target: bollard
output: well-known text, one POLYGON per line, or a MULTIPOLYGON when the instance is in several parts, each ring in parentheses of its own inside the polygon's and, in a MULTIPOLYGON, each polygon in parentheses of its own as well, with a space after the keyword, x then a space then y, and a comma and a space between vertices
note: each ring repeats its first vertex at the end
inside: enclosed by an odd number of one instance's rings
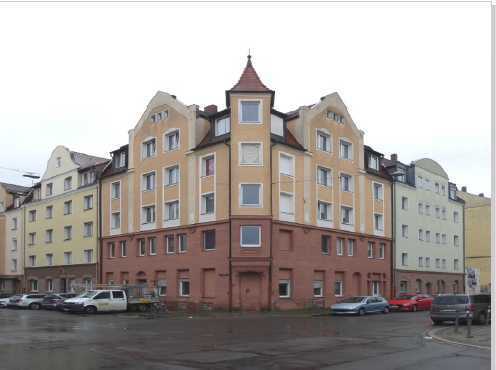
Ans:
POLYGON ((457 310, 455 313, 455 333, 458 333, 459 331, 459 314, 457 310))
POLYGON ((472 316, 472 315, 469 311, 467 314, 467 333, 466 338, 472 338, 473 336, 471 334, 472 316))

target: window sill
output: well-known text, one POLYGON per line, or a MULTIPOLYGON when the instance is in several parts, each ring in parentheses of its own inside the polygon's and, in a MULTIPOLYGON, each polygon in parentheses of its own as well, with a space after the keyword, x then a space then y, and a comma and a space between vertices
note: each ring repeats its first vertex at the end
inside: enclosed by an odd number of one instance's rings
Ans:
POLYGON ((207 252, 214 251, 217 249, 215 248, 209 249, 203 248, 203 251, 207 252))
POLYGON ((179 184, 177 181, 176 183, 166 184, 164 184, 164 187, 169 188, 179 185, 179 184))
POLYGON ((332 150, 324 150, 320 148, 317 147, 316 150, 319 152, 331 155, 332 154, 332 150))
POLYGON ((241 162, 240 161, 239 166, 254 167, 263 167, 263 163, 243 163, 241 162))
POLYGON ((172 152, 179 151, 180 147, 179 146, 171 149, 169 149, 165 148, 163 152, 164 153, 168 153, 172 152))
POLYGON ((177 253, 174 251, 170 252, 172 251, 168 251, 167 250, 166 255, 172 255, 177 253))
POLYGON ((261 248, 261 244, 257 245, 245 245, 241 244, 240 247, 243 248, 253 249, 254 248, 261 248))
POLYGON ((264 123, 260 121, 244 121, 240 120, 239 123, 240 124, 248 125, 251 124, 261 125, 264 123))
POLYGON ((289 299, 287 300, 291 299, 291 296, 279 296, 280 299, 289 299))

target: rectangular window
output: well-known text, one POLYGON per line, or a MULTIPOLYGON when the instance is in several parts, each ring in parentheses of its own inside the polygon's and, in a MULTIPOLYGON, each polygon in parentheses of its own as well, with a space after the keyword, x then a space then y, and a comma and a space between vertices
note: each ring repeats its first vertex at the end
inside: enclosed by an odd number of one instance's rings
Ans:
POLYGON ((262 165, 262 143, 241 143, 240 146, 241 150, 240 157, 240 165, 262 165))
POLYGON ((153 238, 148 238, 149 248, 149 255, 156 255, 157 253, 157 241, 155 237, 151 237, 153 238))
POLYGON ((202 176, 213 176, 215 173, 215 160, 213 155, 202 158, 202 176))
POLYGON ((430 268, 430 257, 426 257, 425 260, 425 266, 426 268, 430 268))
POLYGON ((16 238, 12 238, 12 242, 11 251, 17 251, 17 240, 16 238))
POLYGON ((374 191, 374 200, 381 201, 383 200, 383 185, 378 183, 374 183, 373 187, 374 191))
POLYGON ((341 191, 346 192, 353 192, 353 177, 349 175, 345 174, 341 174, 340 178, 341 180, 341 191))
POLYGON ((285 193, 281 192, 280 195, 280 212, 285 215, 292 215, 294 214, 293 203, 293 194, 285 193))
POLYGON ((93 208, 93 195, 86 195, 88 196, 84 196, 83 200, 84 206, 84 210, 88 210, 93 208))
POLYGON ((144 206, 146 207, 142 207, 142 224, 150 224, 155 222, 155 206, 144 206))
POLYGON ((454 211, 453 214, 453 222, 455 223, 459 223, 459 213, 456 211, 454 211))
POLYGON ((327 152, 331 152, 331 142, 330 135, 322 131, 317 131, 317 147, 319 150, 327 152))
POLYGON ((348 239, 348 256, 353 256, 354 254, 354 252, 355 240, 351 239, 348 239))
POLYGON ((353 154, 352 143, 349 142, 341 139, 340 142, 340 158, 343 159, 348 160, 352 160, 353 158, 353 154))
POLYGON ((175 248, 174 235, 168 235, 166 236, 165 237, 166 249, 166 253, 169 254, 174 254, 175 252, 175 248))
POLYGON ((455 247, 459 247, 459 236, 455 235, 454 235, 453 239, 453 243, 455 247))
POLYGON ((345 206, 342 206, 341 208, 341 212, 342 224, 347 225, 352 225, 354 224, 353 217, 353 208, 345 206))
POLYGON ((401 199, 401 209, 404 210, 408 210, 408 198, 403 196, 401 199))
POLYGON ((442 207, 441 212, 441 216, 443 220, 446 220, 446 208, 444 207, 442 207))
POLYGON ((111 227, 113 230, 121 228, 120 227, 120 223, 121 225, 120 218, 120 212, 113 212, 111 216, 111 227))
POLYGON ((215 242, 216 244, 216 239, 215 230, 205 230, 207 231, 203 231, 203 246, 204 250, 215 250, 216 247, 215 242))
POLYGON ((50 219, 53 218, 53 206, 47 206, 46 209, 46 219, 50 219))
POLYGON ((47 183, 46 186, 46 196, 51 196, 53 193, 53 183, 47 183))
POLYGON ((64 215, 68 215, 72 213, 72 201, 70 200, 64 202, 64 215))
POLYGON ((112 199, 120 199, 120 182, 115 182, 111 184, 111 191, 112 199))
POLYGON ((169 202, 165 203, 165 219, 166 221, 177 220, 179 219, 179 201, 171 201, 173 202, 169 202))
POLYGON ((290 298, 291 296, 291 285, 289 280, 281 280, 280 279, 278 288, 279 292, 279 297, 282 298, 290 298))
POLYGON ((323 297, 323 281, 319 280, 314 280, 313 283, 313 296, 316 297, 323 297))
POLYGON ((156 155, 156 140, 157 139, 153 138, 142 143, 142 158, 144 159, 148 158, 153 157, 156 155))
POLYGON ((146 243, 145 239, 139 239, 138 242, 138 255, 141 256, 145 256, 146 254, 146 243))
POLYGON ((344 239, 340 238, 337 238, 336 241, 336 253, 338 256, 342 256, 344 253, 344 239))
POLYGON ((331 176, 331 170, 327 168, 322 167, 318 166, 320 167, 317 167, 317 183, 320 185, 328 187, 332 185, 331 176))
POLYGON ((435 191, 438 195, 439 193, 439 189, 440 191, 439 185, 440 184, 436 182, 435 185, 435 191))
POLYGON ((180 279, 179 282, 179 295, 183 297, 186 297, 190 295, 190 281, 187 279, 180 279))
POLYGON ((45 243, 52 243, 53 241, 53 230, 51 229, 49 229, 45 231, 45 243))
POLYGON ((376 156, 371 154, 369 157, 369 162, 368 167, 377 171, 379 171, 379 166, 380 160, 379 162, 379 157, 376 156))
POLYGON ((336 297, 340 297, 343 296, 343 281, 339 280, 336 280, 334 286, 334 294, 336 297))
POLYGON ((151 173, 144 174, 142 177, 142 187, 143 191, 153 191, 155 188, 155 172, 151 172, 151 173))
POLYGON ((408 254, 406 253, 402 253, 401 256, 401 262, 402 266, 407 266, 408 264, 408 254))
POLYGON ((118 154, 118 160, 117 158, 118 163, 118 167, 120 168, 125 167, 126 163, 126 156, 125 152, 122 152, 118 154))
POLYGON ((430 242, 431 241, 431 237, 430 239, 431 232, 428 230, 426 230, 425 235, 425 240, 426 242, 430 242))
POLYGON ((318 201, 318 214, 319 220, 327 221, 331 221, 331 204, 328 203, 323 201, 318 201))
POLYGON ((442 261, 442 269, 446 269, 447 268, 446 263, 446 259, 443 258, 442 261))
POLYGON ((127 257, 127 242, 125 241, 120 241, 120 247, 121 253, 121 257, 127 257))
POLYGON ((418 267, 423 267, 423 257, 418 257, 418 267))
POLYGON ((384 231, 384 224, 383 215, 381 214, 374 214, 374 220, 375 230, 378 231, 384 231))
POLYGON ((184 253, 186 252, 188 248, 187 239, 187 235, 185 234, 178 234, 178 241, 179 253, 184 253))
POLYGON ((290 176, 294 176, 293 169, 293 157, 282 154, 280 154, 280 173, 283 174, 290 176))
POLYGON ((245 225, 241 227, 241 247, 260 247, 261 245, 261 226, 245 225))
POLYGON ((440 244, 440 233, 436 233, 436 244, 440 244))
POLYGON ((11 262, 11 272, 17 272, 17 259, 12 259, 11 262))
POLYGON ((91 249, 87 249, 89 250, 84 250, 84 259, 85 263, 93 263, 93 250, 91 249))
POLYGON ((436 218, 440 218, 440 209, 441 208, 437 207, 435 209, 435 216, 436 218))
POLYGON ((226 134, 230 132, 230 117, 228 116, 229 117, 220 118, 216 120, 215 125, 215 134, 216 136, 220 136, 226 134))
POLYGON ((86 237, 91 237, 93 234, 93 222, 85 222, 83 225, 83 236, 86 237))
POLYGON ((260 117, 260 102, 258 101, 241 101, 241 123, 259 123, 261 122, 260 117))
POLYGON ((459 269, 459 261, 458 259, 454 259, 454 262, 453 267, 455 271, 458 271, 459 269))
POLYGON ((34 245, 36 242, 36 234, 35 232, 31 232, 30 234, 29 232, 28 239, 28 245, 34 245))
POLYGON ((423 215, 423 203, 419 202, 418 205, 418 213, 419 215, 423 215))
POLYGON ((167 281, 165 280, 159 280, 157 283, 158 291, 158 295, 161 296, 166 296, 167 294, 167 281))
POLYGON ((114 258, 116 257, 115 248, 115 243, 111 242, 112 243, 108 243, 108 254, 109 258, 114 258))
POLYGON ((180 166, 176 165, 165 169, 165 175, 164 177, 166 186, 170 186, 178 184, 179 180, 179 167, 180 166))
POLYGON ((16 217, 12 218, 12 225, 11 230, 17 230, 18 225, 18 221, 16 217))
POLYGON ((72 252, 64 252, 64 263, 67 264, 72 264, 72 252))
POLYGON ((72 177, 68 177, 64 179, 64 190, 66 191, 71 189, 72 187, 72 177))
POLYGON ((435 261, 435 267, 439 269, 440 267, 440 258, 436 258, 435 261))
POLYGON ((447 242, 447 238, 446 234, 442 234, 442 244, 446 244, 447 242))
MULTIPOLYGON (((28 221, 31 222, 35 222, 36 220, 36 210, 30 210, 28 214, 28 221)), ((16 227, 17 229, 17 224, 16 227)))
POLYGON ((329 251, 331 242, 331 237, 327 235, 322 235, 321 238, 321 250, 322 254, 327 255, 329 255, 329 251))
POLYGON ((401 227, 402 233, 402 237, 404 238, 408 238, 408 225, 402 225, 402 229, 401 227))
POLYGON ((385 243, 380 243, 379 248, 379 254, 378 258, 380 259, 384 259, 385 257, 385 243))
POLYGON ((427 204, 425 206, 425 214, 428 216, 430 216, 430 206, 431 205, 427 204))
POLYGON ((52 279, 48 279, 46 280, 47 286, 47 290, 48 292, 52 292, 53 290, 53 281, 52 279))
POLYGON ((240 206, 257 207, 261 207, 261 184, 241 184, 241 199, 240 206))
POLYGON ((29 265, 32 267, 36 266, 36 257, 35 255, 31 255, 30 257, 29 255, 29 265))
POLYGON ((165 141, 164 139, 165 145, 165 150, 168 151, 172 151, 178 149, 180 144, 180 137, 179 130, 176 130, 172 132, 165 135, 165 141))
POLYGON ((72 238, 72 226, 65 226, 64 229, 64 239, 65 241, 73 239, 72 238))
POLYGON ((368 253, 367 255, 369 259, 374 258, 374 243, 372 242, 368 242, 368 247, 367 251, 368 253))
POLYGON ((424 237, 423 236, 423 229, 419 229, 418 232, 418 239, 421 241, 423 241, 424 237))
POLYGON ((337 123, 344 124, 345 122, 345 120, 343 116, 332 111, 328 111, 327 113, 327 117, 337 122, 337 123))
POLYGON ((215 210, 215 204, 214 193, 210 193, 202 195, 202 205, 201 214, 205 215, 206 214, 213 214, 215 210))

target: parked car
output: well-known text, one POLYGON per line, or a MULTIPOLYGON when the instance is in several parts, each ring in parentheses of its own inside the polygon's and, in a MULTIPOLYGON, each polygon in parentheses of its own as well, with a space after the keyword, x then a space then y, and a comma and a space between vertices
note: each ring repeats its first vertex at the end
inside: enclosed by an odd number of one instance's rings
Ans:
POLYGON ((76 297, 78 295, 75 293, 53 293, 44 297, 41 303, 41 307, 44 309, 52 310, 57 309, 62 309, 62 305, 65 300, 67 299, 76 297))
POLYGON ((11 296, 12 298, 12 294, 5 293, 1 293, 3 294, 0 294, 0 308, 6 308, 9 300, 11 296))
POLYGON ((388 301, 384 298, 379 296, 357 296, 353 297, 347 298, 338 303, 331 305, 331 314, 353 314, 364 315, 367 313, 377 312, 388 313, 390 310, 388 301))
POLYGON ((467 295, 469 294, 460 294, 456 295, 440 295, 435 297, 432 304, 430 316, 432 321, 435 325, 439 324, 445 321, 454 321, 458 315, 459 320, 464 321, 469 317, 466 316, 471 315, 475 323, 485 323, 490 314, 490 306, 491 296, 487 294, 467 295))
POLYGON ((423 294, 402 294, 397 297, 389 301, 391 311, 395 310, 400 311, 409 311, 414 312, 420 310, 430 310, 432 305, 433 297, 423 294))
POLYGON ((41 307, 41 303, 46 294, 31 293, 33 294, 22 294, 16 295, 10 298, 7 306, 17 308, 27 308, 35 310, 39 310, 41 307))

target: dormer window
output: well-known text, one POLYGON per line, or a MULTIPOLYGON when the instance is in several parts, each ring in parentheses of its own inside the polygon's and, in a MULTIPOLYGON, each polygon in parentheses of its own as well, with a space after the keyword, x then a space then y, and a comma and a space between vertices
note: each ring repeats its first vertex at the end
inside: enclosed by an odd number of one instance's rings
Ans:
POLYGON ((61 157, 57 157, 56 160, 56 165, 57 169, 59 167, 61 167, 61 157))
POLYGON ((149 158, 155 156, 156 150, 156 142, 155 138, 153 138, 143 142, 142 147, 142 156, 145 160, 145 158, 149 158))
POLYGON ((179 130, 176 130, 172 132, 165 135, 165 141, 164 139, 165 149, 166 151, 170 151, 175 150, 179 148, 179 130))
POLYGON ((168 111, 163 111, 152 114, 150 117, 150 119, 152 123, 157 123, 167 118, 168 116, 168 111))
POLYGON ((121 168, 126 166, 126 156, 125 152, 121 152, 114 155, 114 167, 117 168, 121 168))
POLYGON ((260 101, 241 101, 241 116, 240 123, 261 123, 260 101))
POLYGON ((344 124, 345 122, 345 120, 343 116, 336 113, 332 111, 328 111, 327 113, 327 117, 337 122, 337 123, 344 124))
POLYGON ((375 169, 373 170, 379 171, 379 157, 375 155, 371 154, 369 158, 369 165, 368 165, 370 169, 375 169))
POLYGON ((230 132, 230 117, 222 117, 224 118, 220 118, 215 121, 215 134, 216 136, 220 136, 226 134, 230 132))

